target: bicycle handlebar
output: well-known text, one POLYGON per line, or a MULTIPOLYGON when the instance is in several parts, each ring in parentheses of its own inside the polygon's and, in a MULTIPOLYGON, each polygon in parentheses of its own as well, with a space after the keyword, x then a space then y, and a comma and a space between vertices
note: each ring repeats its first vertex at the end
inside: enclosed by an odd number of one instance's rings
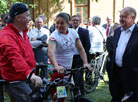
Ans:
POLYGON ((26 82, 29 83, 30 83, 30 79, 31 77, 34 72, 34 70, 35 72, 37 68, 45 68, 49 65, 48 64, 40 63, 36 63, 36 68, 32 69, 32 70, 28 77, 26 82))
MULTIPOLYGON (((44 82, 44 86, 47 87, 47 91, 45 93, 49 92, 49 89, 50 91, 52 87, 53 89, 53 86, 57 86, 61 84, 61 83, 65 85, 65 86, 68 85, 73 84, 68 82, 71 80, 64 78, 66 79, 62 78, 64 79, 60 78, 58 78, 53 81, 54 82, 47 80, 43 80, 44 82)), ((80 67, 80 68, 68 69, 66 69, 64 74, 70 74, 74 72, 80 71, 88 68, 80 67)), ((56 69, 55 68, 53 71, 54 73, 58 71, 56 69)))
MULTIPOLYGON (((70 72, 74 72, 86 69, 88 68, 80 67, 79 68, 67 69, 65 70, 64 74, 69 74, 70 72)), ((55 73, 58 71, 55 69, 52 71, 55 73)))
POLYGON ((0 83, 6 83, 8 81, 1 79, 0 78, 0 83))
POLYGON ((30 79, 32 75, 34 72, 35 70, 36 72, 36 68, 32 69, 32 70, 28 77, 26 82, 29 83, 30 83, 30 79))

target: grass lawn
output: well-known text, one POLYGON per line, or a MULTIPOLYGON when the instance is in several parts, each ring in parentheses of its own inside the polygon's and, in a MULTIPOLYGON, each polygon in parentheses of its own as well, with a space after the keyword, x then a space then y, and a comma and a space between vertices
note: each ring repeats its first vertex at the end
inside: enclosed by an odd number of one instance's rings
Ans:
MULTIPOLYGON (((104 83, 102 79, 100 82, 100 83, 94 92, 87 94, 86 97, 88 97, 94 101, 95 102, 110 102, 111 98, 109 91, 109 88, 108 83, 104 83)), ((108 82, 108 79, 107 72, 104 77, 106 82, 107 80, 108 82)))

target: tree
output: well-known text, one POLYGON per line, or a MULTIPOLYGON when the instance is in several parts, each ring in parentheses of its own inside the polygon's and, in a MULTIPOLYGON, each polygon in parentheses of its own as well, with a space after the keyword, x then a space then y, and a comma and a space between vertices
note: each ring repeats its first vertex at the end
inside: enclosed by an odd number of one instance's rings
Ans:
MULTIPOLYGON (((8 13, 9 11, 10 6, 15 3, 20 2, 24 2, 22 3, 29 4, 27 5, 31 8, 34 8, 36 6, 33 4, 29 2, 32 0, 0 0, 0 9, 1 7, 0 11, 0 15, 3 13, 8 13)), ((63 9, 59 7, 61 7, 60 4, 61 4, 60 0, 48 0, 51 1, 53 3, 58 4, 56 5, 60 8, 58 9, 63 9)), ((83 3, 83 0, 76 0, 78 1, 83 3)), ((97 2, 100 0, 95 0, 97 2)))
POLYGON ((15 3, 20 2, 24 2, 22 3, 28 4, 29 7, 33 7, 35 6, 31 3, 27 3, 30 1, 28 0, 0 0, 0 9, 1 7, 0 11, 0 15, 3 13, 8 13, 9 11, 10 6, 15 3), (27 2, 26 3, 26 1, 27 1, 27 2))

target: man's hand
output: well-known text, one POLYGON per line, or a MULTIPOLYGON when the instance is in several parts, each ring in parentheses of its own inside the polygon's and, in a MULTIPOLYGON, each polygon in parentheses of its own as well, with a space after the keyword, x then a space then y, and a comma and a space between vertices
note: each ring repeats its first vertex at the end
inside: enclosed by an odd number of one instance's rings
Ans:
POLYGON ((41 87, 43 83, 42 79, 38 76, 37 76, 34 74, 33 73, 30 79, 32 83, 33 84, 37 87, 41 87))
POLYGON ((84 66, 83 64, 84 68, 88 68, 89 71, 92 71, 93 68, 88 64, 84 64, 84 66))

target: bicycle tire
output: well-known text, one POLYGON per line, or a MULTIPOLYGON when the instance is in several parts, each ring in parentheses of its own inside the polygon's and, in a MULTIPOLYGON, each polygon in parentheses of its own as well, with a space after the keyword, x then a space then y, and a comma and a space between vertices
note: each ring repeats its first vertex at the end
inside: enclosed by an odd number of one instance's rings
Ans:
POLYGON ((68 101, 73 102, 94 102, 90 99, 85 97, 79 97, 81 96, 77 97, 74 97, 74 93, 73 92, 71 96, 72 98, 68 101))
POLYGON ((81 94, 80 90, 77 88, 72 87, 70 90, 71 99, 70 102, 76 102, 79 98, 80 93, 81 94))
POLYGON ((85 97, 80 97, 79 100, 79 102, 94 102, 90 99, 85 97))
POLYGON ((96 88, 98 85, 100 81, 100 78, 98 70, 96 67, 96 65, 93 65, 96 63, 92 60, 90 64, 93 68, 93 72, 89 73, 91 72, 85 71, 83 76, 84 84, 84 90, 88 93, 93 92, 96 88))
MULTIPOLYGON (((92 74, 88 72, 89 73, 85 76, 86 78, 84 82, 84 90, 88 93, 93 92, 96 88, 98 85, 100 80, 99 75, 97 70, 96 68, 93 74, 92 74)), ((86 73, 87 73, 87 72, 86 71, 86 73)))

